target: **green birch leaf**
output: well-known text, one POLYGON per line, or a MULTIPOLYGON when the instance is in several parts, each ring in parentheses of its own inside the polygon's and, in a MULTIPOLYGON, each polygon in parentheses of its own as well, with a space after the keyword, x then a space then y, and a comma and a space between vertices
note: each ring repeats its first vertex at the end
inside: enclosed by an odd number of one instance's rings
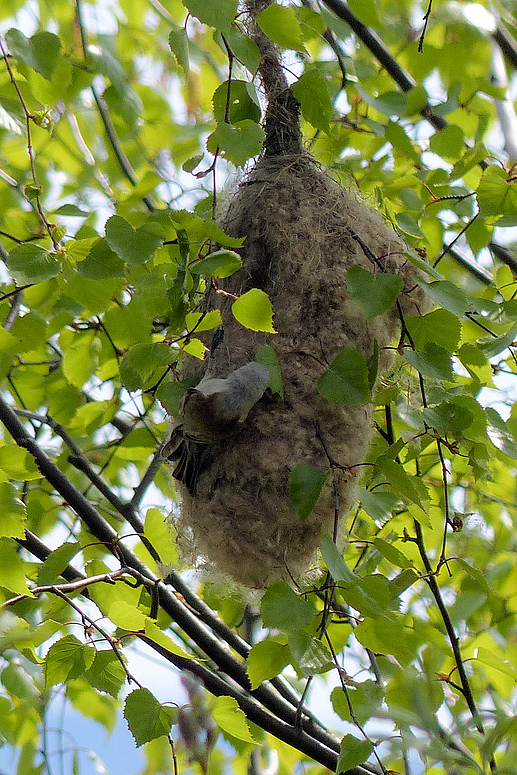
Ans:
POLYGON ((431 151, 448 160, 455 161, 460 158, 465 149, 465 138, 464 133, 461 127, 457 125, 452 124, 436 132, 430 139, 429 143, 431 151))
POLYGON ((256 689, 262 682, 270 679, 280 674, 290 661, 291 657, 288 645, 266 638, 253 645, 247 659, 247 670, 252 685, 252 689, 256 689))
POLYGON ((38 32, 29 39, 19 30, 13 28, 7 31, 5 38, 12 55, 23 61, 29 67, 42 75, 46 80, 50 81, 60 55, 61 43, 59 37, 52 33, 46 31, 38 32))
POLYGON ((424 408, 421 413, 422 418, 427 425, 432 428, 440 434, 447 435, 452 438, 460 436, 472 423, 474 418, 472 412, 466 407, 459 405, 453 402, 443 402, 438 405, 424 408))
POLYGON ((429 494, 421 479, 408 475, 402 465, 391 459, 382 456, 377 459, 377 464, 382 472, 387 478, 393 487, 395 493, 407 502, 413 503, 425 512, 423 504, 429 501, 429 494))
POLYGON ((130 264, 137 266, 146 262, 163 242, 164 236, 162 227, 154 222, 147 222, 135 230, 130 223, 120 216, 114 215, 109 218, 105 227, 106 240, 110 248, 122 259, 130 264))
POLYGON ((409 664, 414 658, 415 653, 421 645, 420 638, 413 628, 404 624, 404 620, 399 614, 391 613, 391 618, 385 617, 380 621, 374 618, 365 618, 354 631, 354 635, 363 646, 379 654, 391 654, 404 665, 409 664))
POLYGON ((144 533, 146 537, 158 552, 162 562, 167 565, 178 564, 178 553, 169 521, 162 511, 156 508, 149 508, 146 512, 144 527, 144 533))
POLYGON ((138 747, 155 739, 169 734, 172 725, 177 720, 177 708, 161 705, 147 688, 139 688, 129 694, 124 705, 124 717, 128 723, 128 727, 138 747))
POLYGON ((45 684, 47 688, 59 683, 63 683, 82 676, 92 665, 95 657, 95 649, 91 646, 83 644, 73 635, 67 635, 52 645, 49 650, 45 659, 45 684))
POLYGON ((492 337, 488 338, 485 342, 481 342, 479 346, 483 354, 487 359, 495 356, 507 349, 513 343, 517 333, 517 325, 511 327, 508 332, 500 336, 494 338, 492 337))
POLYGON ((261 611, 263 623, 265 627, 282 630, 288 632, 296 631, 304 628, 312 623, 316 612, 309 603, 299 596, 284 582, 276 582, 269 587, 264 596, 261 603, 261 611))
POLYGON ((349 4, 353 12, 365 25, 373 27, 382 27, 382 25, 378 15, 377 5, 375 0, 351 0, 349 4))
POLYGON ((184 5, 192 15, 199 19, 203 23, 225 32, 230 29, 238 10, 238 0, 211 0, 208 2, 205 0, 183 0, 184 5))
POLYGON ((8 481, 2 481, 0 484, 0 536, 5 537, 24 539, 27 515, 26 511, 26 507, 22 500, 18 497, 18 492, 12 483, 8 481))
POLYGON ((290 474, 289 481, 289 489, 291 501, 301 519, 304 520, 312 513, 320 497, 324 485, 329 475, 329 470, 323 470, 306 463, 302 463, 293 469, 290 474))
POLYGON ((212 715, 214 720, 221 729, 232 737, 247 743, 255 744, 256 742, 249 729, 245 714, 239 707, 235 698, 228 696, 221 696, 216 698, 212 705, 212 715))
POLYGON ((125 387, 130 391, 149 386, 160 378, 169 365, 175 362, 177 355, 166 343, 139 343, 129 349, 120 365, 120 376, 125 387))
POLYGON ((33 284, 42 282, 58 275, 61 269, 61 262, 55 253, 51 252, 36 244, 32 243, 26 243, 15 246, 9 253, 8 266, 10 273, 19 285, 33 284))
POLYGON ((145 628, 147 617, 139 608, 124 601, 116 601, 110 606, 108 614, 110 619, 116 626, 129 631, 139 631, 145 628))
POLYGON ((233 250, 222 249, 209 254, 204 258, 194 262, 189 265, 189 269, 192 274, 203 275, 207 277, 224 278, 231 276, 242 267, 242 260, 238 253, 233 250))
POLYGON ((517 190, 514 177, 509 175, 501 166, 491 165, 485 169, 476 193, 480 216, 501 216, 497 222, 497 226, 517 226, 517 190))
POLYGON ((288 6, 283 6, 273 3, 263 11, 257 15, 257 22, 264 33, 275 43, 282 48, 295 50, 306 53, 303 38, 302 30, 294 9, 288 6))
POLYGON ((213 99, 214 117, 217 122, 223 122, 228 118, 229 124, 237 124, 248 119, 256 123, 260 121, 261 115, 261 111, 256 93, 253 85, 245 81, 235 79, 230 82, 226 81, 219 86, 214 92, 213 99), (228 96, 228 88, 230 88, 230 93, 228 96))
MULTIPOLYGON (((227 43, 236 59, 241 63, 249 70, 251 74, 255 75, 258 69, 261 59, 260 51, 256 43, 243 33, 237 25, 234 25, 226 31, 224 35, 227 43)), ((216 40, 226 55, 226 47, 223 42, 221 36, 217 35, 216 40)))
POLYGON ((392 564, 403 569, 409 568, 413 566, 413 562, 401 551, 393 544, 386 541, 378 537, 376 537, 373 542, 374 547, 392 564))
POLYGON ((283 384, 281 370, 279 361, 275 351, 270 345, 263 345, 256 350, 255 360, 268 368, 270 373, 270 384, 269 386, 273 396, 277 396, 283 401, 284 395, 283 384))
POLYGON ((65 542, 50 553, 41 566, 38 572, 38 585, 44 585, 54 583, 58 580, 62 572, 76 555, 81 551, 81 545, 77 542, 65 542))
MULTIPOLYGON (((390 121, 385 130, 385 137, 391 144, 395 152, 402 155, 405 158, 411 159, 418 163, 420 160, 420 154, 413 144, 402 125, 394 121, 390 121)), ((404 105, 404 112, 406 108, 404 105)))
POLYGON ((405 356, 407 361, 422 374, 440 380, 445 380, 452 381, 454 378, 451 356, 443 347, 432 342, 428 342, 425 346, 424 350, 410 350, 409 348, 405 350, 405 356))
POLYGON ((460 318, 455 314, 444 309, 437 309, 427 314, 422 316, 407 317, 405 321, 406 325, 417 350, 424 349, 429 342, 433 342, 444 348, 451 354, 455 351, 460 339, 462 326, 460 318))
MULTIPOLYGON (((347 688, 349 695, 355 718, 362 724, 372 717, 379 708, 384 694, 382 686, 371 680, 367 680, 361 683, 355 683, 347 688)), ((353 723, 349 704, 341 687, 335 687, 332 691, 330 697, 333 709, 341 719, 348 721, 353 723)))
POLYGON ((145 623, 145 633, 148 638, 164 648, 171 653, 179 656, 185 659, 194 659, 195 657, 186 653, 186 652, 171 639, 167 633, 160 629, 156 623, 147 617, 145 623))
POLYGON ((0 538, 0 585, 14 594, 26 595, 32 598, 32 593, 30 592, 25 574, 27 569, 25 564, 22 560, 17 551, 18 545, 10 538, 0 538))
POLYGON ((481 662, 511 677, 515 681, 517 681, 517 670, 515 666, 498 656, 488 649, 484 647, 479 647, 477 650, 477 659, 481 662))
POLYGON ((336 357, 326 372, 318 379, 317 386, 319 392, 324 398, 346 406, 355 406, 367 403, 371 400, 369 382, 369 374, 367 362, 363 354, 351 349, 344 349, 336 357))
POLYGON ((291 88, 293 94, 300 104, 302 114, 303 118, 316 128, 325 131, 329 131, 330 121, 334 111, 327 82, 319 70, 315 69, 305 71, 293 85, 291 88))
POLYGON ((329 648, 320 640, 306 632, 302 631, 298 631, 291 634, 289 638, 289 646, 293 656, 296 661, 296 666, 301 674, 306 677, 325 673, 335 668, 335 665, 329 648))
POLYGON ((36 479, 40 479, 42 475, 37 466, 33 456, 26 450, 14 444, 5 444, 0 447, 0 471, 4 472, 8 478, 20 481, 27 481, 36 479))
POLYGON ((393 510, 399 505, 400 501, 394 493, 377 490, 371 491, 360 488, 358 490, 358 497, 365 512, 374 520, 382 523, 391 518, 393 510))
POLYGON ((330 536, 324 535, 321 540, 321 548, 323 559, 331 575, 335 582, 355 583, 359 577, 348 568, 342 555, 333 541, 330 536))
POLYGON ((90 668, 82 676, 95 688, 102 692, 105 692, 115 698, 119 696, 120 691, 126 679, 126 673, 117 655, 111 649, 96 651, 94 660, 90 668))
POLYGON ((261 125, 249 119, 230 124, 224 122, 218 123, 216 130, 207 138, 207 149, 214 154, 219 151, 222 156, 238 166, 243 166, 251 158, 259 154, 262 149, 265 133, 261 125))
POLYGON ((464 291, 456 285, 448 281, 443 280, 439 280, 427 283, 417 276, 414 281, 423 288, 430 297, 438 306, 442 307, 461 319, 465 319, 467 312, 470 306, 464 291))
POLYGON ((403 287, 403 280, 399 276, 387 273, 375 275, 358 265, 354 265, 347 272, 347 285, 353 299, 369 322, 392 307, 403 287))
POLYGON ((373 744, 368 740, 360 740, 351 734, 347 734, 342 740, 338 757, 337 768, 337 772, 342 773, 358 765, 365 763, 374 749, 373 744))
POLYGON ((187 75, 189 72, 189 43, 187 34, 185 28, 173 25, 169 33, 168 41, 171 51, 174 55, 179 65, 182 67, 187 75))
POLYGON ((232 305, 232 313, 237 321, 247 328, 254 331, 261 331, 274 334, 277 333, 273 326, 273 310, 271 302, 268 295, 263 291, 257 288, 253 288, 238 298, 232 305))
POLYGON ((110 248, 106 239, 102 238, 95 241, 85 258, 77 263, 76 268, 77 273, 86 278, 102 280, 111 277, 124 277, 125 271, 125 264, 123 259, 119 257, 115 251, 110 248))

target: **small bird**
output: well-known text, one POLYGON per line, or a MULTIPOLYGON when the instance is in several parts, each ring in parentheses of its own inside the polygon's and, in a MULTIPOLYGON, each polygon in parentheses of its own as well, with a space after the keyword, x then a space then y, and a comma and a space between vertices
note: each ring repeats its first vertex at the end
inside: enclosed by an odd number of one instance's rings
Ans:
POLYGON ((211 377, 208 373, 195 388, 188 389, 181 403, 182 423, 173 429, 169 440, 165 445, 161 453, 167 460, 178 461, 173 473, 174 477, 185 484, 190 494, 195 495, 198 478, 210 461, 210 452, 209 445, 231 437, 241 430, 250 411, 264 393, 270 383, 270 373, 266 367, 256 362, 250 362, 235 370, 226 378, 211 377))

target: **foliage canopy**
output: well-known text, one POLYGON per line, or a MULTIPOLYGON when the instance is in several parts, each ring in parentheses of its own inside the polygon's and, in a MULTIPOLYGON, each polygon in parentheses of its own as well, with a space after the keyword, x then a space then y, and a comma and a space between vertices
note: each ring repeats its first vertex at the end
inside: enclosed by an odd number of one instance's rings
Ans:
MULTIPOLYGON (((301 107, 305 143, 337 180, 360 191, 402 233, 414 262, 427 266, 423 286, 434 304, 428 315, 405 319, 394 366, 374 392, 376 435, 358 476, 359 502, 347 521, 348 542, 343 556, 328 536, 321 541, 327 584, 302 591, 280 582, 269 587, 256 610, 215 580, 187 586, 164 516, 175 497, 174 481, 158 450, 186 386, 171 379, 179 360, 206 354, 200 332, 217 327, 218 314, 200 315, 199 299, 210 281, 224 291, 225 279, 240 268, 240 241, 225 234, 215 220, 222 192, 261 153, 263 102, 256 74, 261 53, 248 35, 237 0, 118 0, 112 3, 13 1, 0 7, 2 29, 0 81, 0 383, 0 545, 1 645, 0 740, 18 751, 17 773, 54 772, 44 741, 47 709, 60 692, 85 715, 112 729, 124 682, 132 683, 123 711, 137 746, 146 745, 146 773, 261 767, 257 745, 277 754, 277 773, 327 768, 359 774, 517 773, 516 518, 517 411, 511 401, 517 369, 517 261, 510 241, 517 222, 516 121, 510 94, 517 64, 511 0, 497 6, 444 0, 423 10, 414 0, 329 0, 264 4, 259 26, 283 51, 283 64, 301 107), (159 703, 146 686, 146 675, 130 675, 124 654, 136 640, 207 688, 185 677, 189 704, 159 703), (333 732, 320 723, 317 697, 299 709, 302 687, 316 677, 337 715, 333 732), (213 749, 219 732, 231 746, 213 749)), ((325 398, 343 403, 367 401, 373 381, 365 359, 349 378, 358 353, 345 350, 319 387, 325 398)), ((394 277, 375 278, 358 267, 349 271, 348 288, 367 320, 390 306, 400 289, 394 277)), ((291 489, 300 519, 311 512, 329 472, 306 468, 292 472, 291 489)), ((275 331, 268 298, 259 290, 235 300, 236 319, 251 330, 275 331)), ((76 775, 84 765, 76 750, 68 768, 76 775)))

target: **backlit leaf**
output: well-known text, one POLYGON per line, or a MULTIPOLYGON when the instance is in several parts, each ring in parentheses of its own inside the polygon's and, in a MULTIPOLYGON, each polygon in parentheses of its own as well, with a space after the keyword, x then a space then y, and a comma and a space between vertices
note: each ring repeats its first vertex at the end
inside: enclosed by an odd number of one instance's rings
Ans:
POLYGON ((238 298, 232 305, 232 313, 238 322, 244 326, 254 331, 262 331, 274 334, 277 333, 273 326, 273 310, 271 302, 268 295, 263 291, 257 288, 253 288, 238 298))
POLYGON ((300 24, 292 7, 282 6, 274 3, 257 15, 257 22, 263 31, 274 43, 283 48, 296 50, 301 52, 305 52, 302 32, 300 24))
POLYGON ((249 729, 245 714, 239 707, 237 702, 233 697, 227 696, 222 696, 216 698, 212 706, 212 714, 214 720, 220 728, 231 736, 246 743, 250 743, 254 744, 256 742, 249 729))

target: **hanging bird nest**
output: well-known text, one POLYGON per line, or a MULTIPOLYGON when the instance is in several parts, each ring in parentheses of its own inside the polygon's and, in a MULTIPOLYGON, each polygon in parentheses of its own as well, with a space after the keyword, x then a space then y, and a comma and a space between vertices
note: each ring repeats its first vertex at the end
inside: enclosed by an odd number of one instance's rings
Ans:
MULTIPOLYGON (((250 588, 262 588, 279 579, 291 580, 306 577, 314 565, 322 534, 333 533, 336 503, 342 517, 354 506, 357 468, 363 462, 373 430, 371 405, 342 406, 320 396, 316 383, 342 349, 351 347, 369 359, 378 343, 381 373, 391 365, 389 347, 400 333, 400 315, 418 315, 424 303, 422 291, 415 284, 416 269, 409 263, 404 245, 392 228, 353 194, 339 186, 302 146, 297 102, 288 88, 278 89, 278 57, 270 60, 276 92, 270 88, 264 153, 236 192, 220 225, 231 236, 243 238, 242 268, 225 283, 225 289, 237 296, 255 287, 267 292, 273 305, 276 335, 250 331, 234 320, 229 299, 209 291, 206 300, 207 308, 220 307, 225 337, 213 354, 211 372, 223 377, 254 358, 259 347, 266 343, 275 349, 282 372, 284 400, 261 399, 252 409, 242 430, 233 438, 211 445, 209 460, 199 477, 194 494, 178 482, 182 510, 176 521, 179 545, 186 555, 250 588), (400 275, 404 284, 396 306, 368 323, 347 289, 347 271, 356 264, 375 274, 386 272, 400 275), (312 513, 303 521, 292 504, 289 487, 290 473, 302 463, 328 470, 330 460, 337 462, 312 513)), ((191 362, 184 365, 184 375, 201 377, 204 369, 191 362)))

